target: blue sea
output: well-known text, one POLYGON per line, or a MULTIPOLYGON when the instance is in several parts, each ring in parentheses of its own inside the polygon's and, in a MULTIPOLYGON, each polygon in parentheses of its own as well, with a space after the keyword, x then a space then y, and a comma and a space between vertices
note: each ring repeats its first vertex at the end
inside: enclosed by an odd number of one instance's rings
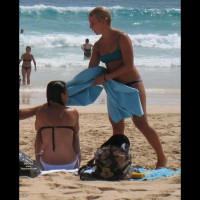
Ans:
MULTIPOLYGON (((181 34, 180 30, 181 24, 181 12, 179 0, 121 0, 58 0, 54 1, 50 0, 19 0, 19 30, 23 27, 24 31, 23 35, 19 32, 19 59, 25 51, 25 46, 30 45, 32 49, 31 53, 33 54, 37 63, 37 71, 32 70, 31 77, 31 86, 20 86, 20 103, 30 105, 44 103, 46 100, 45 94, 47 85, 49 81, 57 79, 67 81, 71 80, 76 74, 87 68, 89 61, 83 59, 83 52, 80 47, 84 43, 86 38, 88 38, 93 45, 100 37, 100 35, 95 35, 89 27, 88 16, 88 12, 96 6, 106 6, 110 9, 112 17, 112 26, 128 33, 132 41, 134 48, 134 61, 136 66, 140 73, 146 89, 147 97, 147 104, 161 104, 180 105, 180 83, 181 79, 180 75, 181 67, 180 57, 181 53, 181 34)), ((106 96, 104 91, 95 103, 101 104, 106 102, 106 96)), ((21 76, 21 64, 19 64, 19 71, 21 76)), ((105 66, 102 62, 100 66, 105 66)))

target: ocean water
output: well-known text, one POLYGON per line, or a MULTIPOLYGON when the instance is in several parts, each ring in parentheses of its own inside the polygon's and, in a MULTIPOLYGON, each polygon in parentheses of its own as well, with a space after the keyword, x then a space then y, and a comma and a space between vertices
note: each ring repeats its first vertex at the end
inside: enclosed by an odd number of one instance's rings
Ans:
MULTIPOLYGON (((43 103, 46 101, 45 93, 47 85, 49 81, 58 79, 68 81, 72 79, 78 73, 87 68, 89 60, 83 60, 83 52, 80 47, 84 42, 87 37, 93 45, 100 37, 100 35, 95 35, 89 27, 88 16, 88 12, 96 6, 106 6, 110 9, 112 16, 112 26, 128 33, 132 41, 134 48, 134 62, 142 77, 145 87, 147 95, 147 104, 180 104, 180 84, 181 78, 180 73, 181 69, 180 56, 181 52, 180 47, 181 35, 180 31, 181 21, 181 16, 180 1, 176 0, 128 0, 124 1, 118 0, 98 0, 94 1, 90 0, 58 0, 54 1, 48 0, 21 0, 19 3, 19 31, 22 27, 25 33, 19 35, 19 49, 20 55, 25 52, 25 46, 30 45, 37 64, 37 71, 32 70, 31 77, 31 86, 20 86, 20 103, 29 105, 43 103)), ((106 102, 106 96, 104 91, 95 103, 101 104, 106 102)), ((18 70, 21 76, 21 63, 18 70)), ((105 66, 101 62, 100 66, 105 66)))

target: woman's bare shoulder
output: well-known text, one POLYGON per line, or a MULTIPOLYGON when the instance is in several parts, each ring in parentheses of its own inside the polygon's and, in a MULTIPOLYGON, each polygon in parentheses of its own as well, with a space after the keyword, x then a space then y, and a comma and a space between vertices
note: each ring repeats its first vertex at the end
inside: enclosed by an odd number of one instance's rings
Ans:
POLYGON ((100 40, 99 38, 98 42, 97 40, 92 47, 93 47, 93 51, 94 53, 98 53, 99 52, 100 40))
POLYGON ((99 46, 99 42, 101 41, 101 36, 94 44, 94 46, 99 46))
POLYGON ((36 114, 38 114, 42 112, 46 111, 46 110, 48 106, 46 102, 45 104, 41 105, 37 110, 36 114))
POLYGON ((113 37, 115 37, 119 39, 120 40, 124 40, 129 39, 129 35, 125 32, 121 30, 115 29, 113 29, 113 37))
POLYGON ((129 37, 128 33, 127 33, 123 31, 121 31, 119 30, 118 32, 120 36, 120 37, 124 38, 128 38, 129 37))
POLYGON ((128 34, 128 33, 120 31, 119 32, 119 44, 121 45, 125 44, 123 45, 130 44, 131 44, 131 39, 129 35, 128 34))
POLYGON ((65 107, 64 112, 65 112, 64 116, 66 116, 68 118, 70 116, 76 121, 78 118, 79 120, 79 113, 77 109, 73 107, 67 107, 69 106, 65 107))
POLYGON ((66 113, 67 112, 78 113, 78 110, 76 108, 67 106, 65 108, 66 113))

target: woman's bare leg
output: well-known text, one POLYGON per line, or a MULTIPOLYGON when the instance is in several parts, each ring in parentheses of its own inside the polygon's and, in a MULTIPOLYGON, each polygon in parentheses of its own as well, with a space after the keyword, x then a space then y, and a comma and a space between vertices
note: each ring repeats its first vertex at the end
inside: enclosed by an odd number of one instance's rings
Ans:
POLYGON ((21 71, 22 75, 22 84, 25 85, 26 83, 26 78, 25 80, 26 76, 26 71, 27 70, 23 69, 23 66, 21 71))
POLYGON ((27 69, 27 84, 30 85, 30 78, 31 72, 31 68, 29 69, 27 69))
POLYGON ((146 95, 144 87, 142 82, 140 82, 133 85, 136 86, 140 92, 140 98, 143 109, 144 115, 141 117, 139 117, 135 116, 132 120, 135 125, 142 133, 145 137, 149 143, 153 148, 155 151, 157 155, 157 161, 156 168, 165 167, 167 162, 167 159, 163 151, 163 149, 159 138, 157 133, 149 124, 147 119, 146 104, 146 95))
POLYGON ((114 123, 110 117, 109 118, 109 119, 113 129, 113 135, 116 134, 124 134, 125 126, 124 120, 122 120, 118 123, 114 123))
POLYGON ((167 159, 163 151, 162 146, 160 142, 160 140, 156 131, 150 126, 149 125, 147 121, 146 114, 145 114, 141 117, 134 117, 134 119, 132 119, 135 125, 142 133, 145 137, 149 143, 153 148, 155 151, 157 155, 157 161, 156 168, 165 167, 166 165, 167 159))
MULTIPOLYGON (((140 117, 135 116, 132 120, 134 124, 140 131, 145 137, 149 143, 155 151, 157 155, 157 160, 156 169, 161 167, 165 167, 167 162, 167 159, 163 151, 163 149, 159 138, 157 133, 148 123, 146 109, 146 96, 143 84, 144 83, 140 82, 136 84, 134 84, 135 87, 136 85, 139 90, 140 88, 140 98, 144 113, 144 115, 140 117)), ((125 124, 124 125, 124 120, 122 120, 118 123, 114 123, 110 117, 109 118, 109 119, 113 129, 113 134, 117 134, 121 133, 124 134, 125 124)))

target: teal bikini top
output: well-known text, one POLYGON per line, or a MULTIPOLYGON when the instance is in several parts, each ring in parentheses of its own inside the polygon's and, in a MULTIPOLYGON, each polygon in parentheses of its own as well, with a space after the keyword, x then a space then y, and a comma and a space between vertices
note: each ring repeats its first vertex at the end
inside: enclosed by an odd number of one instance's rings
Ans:
POLYGON ((23 62, 31 62, 33 60, 31 59, 25 59, 24 57, 23 62))
MULTIPOLYGON (((117 40, 117 49, 110 53, 102 55, 100 55, 100 61, 104 63, 107 63, 120 60, 122 59, 122 54, 118 44, 119 39, 120 35, 119 33, 117 40)), ((99 43, 98 44, 99 46, 99 43)))
POLYGON ((120 49, 117 49, 111 53, 103 55, 100 56, 100 60, 104 63, 108 63, 113 61, 117 61, 122 59, 122 54, 120 49))

